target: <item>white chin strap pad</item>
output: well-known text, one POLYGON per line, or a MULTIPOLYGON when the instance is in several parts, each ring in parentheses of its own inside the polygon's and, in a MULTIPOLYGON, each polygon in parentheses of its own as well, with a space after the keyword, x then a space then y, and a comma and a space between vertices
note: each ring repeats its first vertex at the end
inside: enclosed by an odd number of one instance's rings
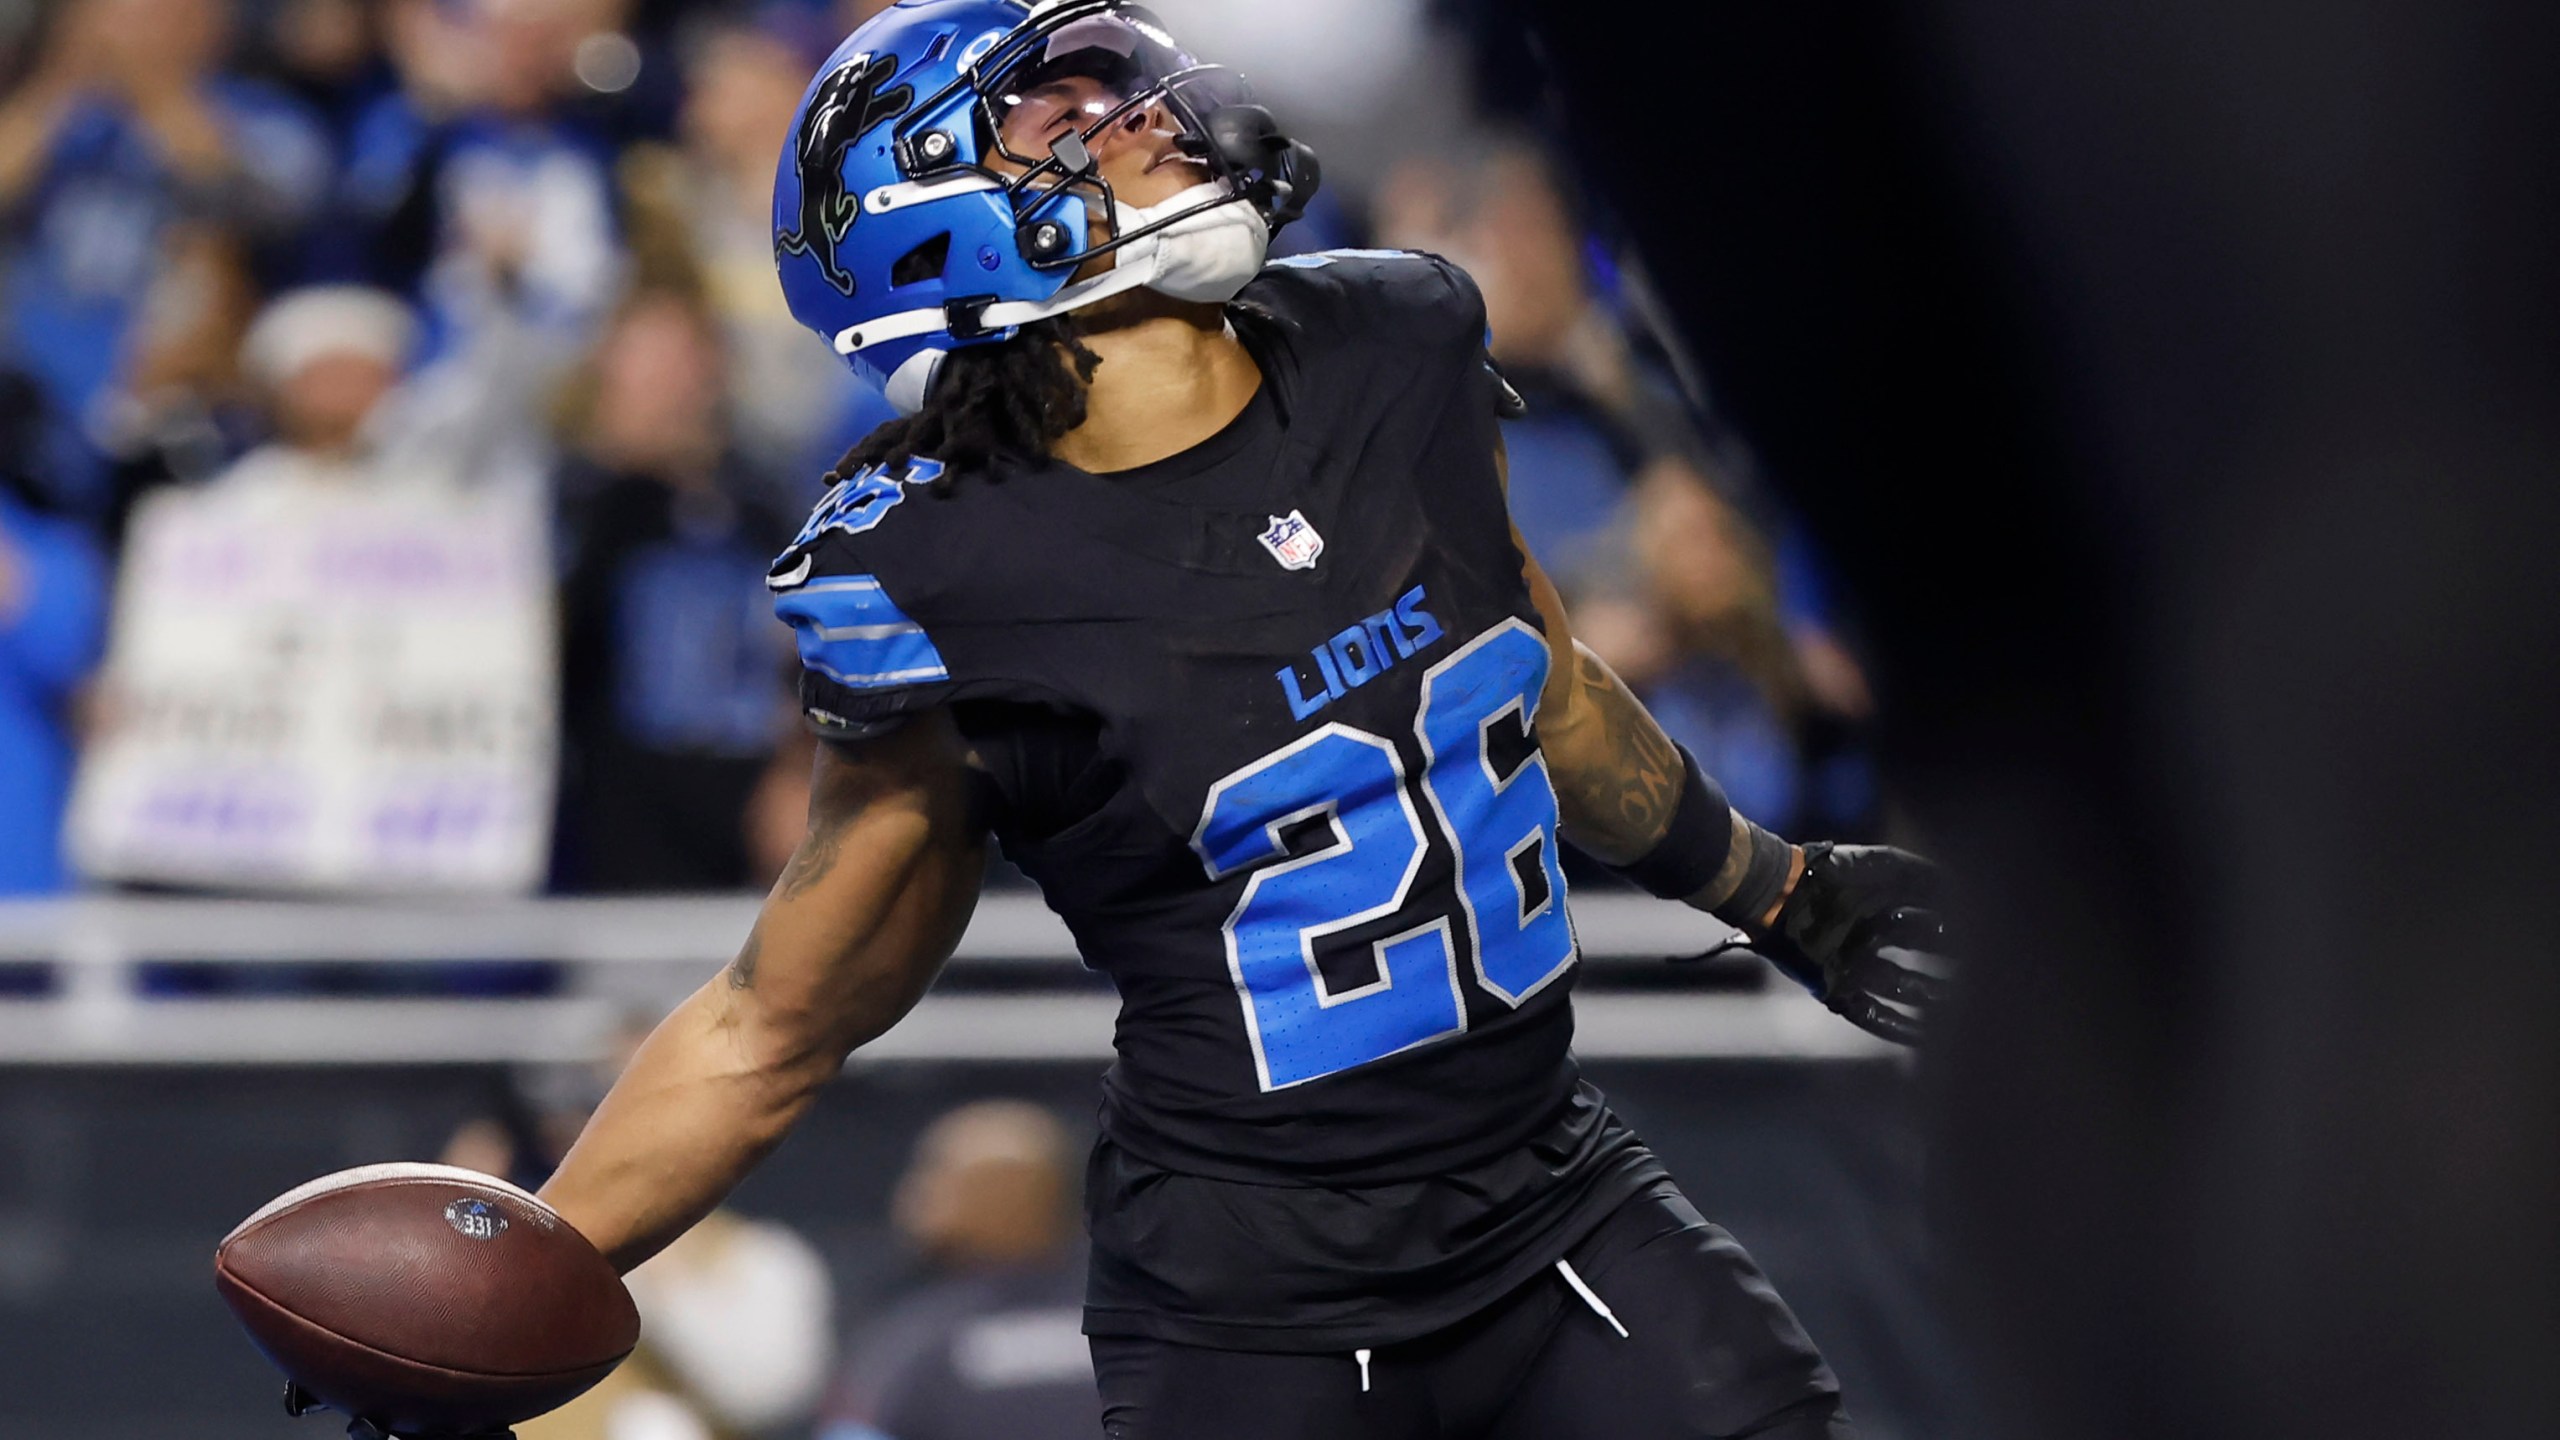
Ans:
MULTIPOLYGON (((1269 227, 1255 207, 1239 195, 1123 247, 1116 255, 1115 269, 1142 276, 1135 283, 1184 301, 1221 304, 1233 299, 1264 266, 1271 237, 1269 227)), ((1192 187, 1153 207, 1114 207, 1119 233, 1126 234, 1219 199, 1226 191, 1215 181, 1192 187)))
MULTIPOLYGON (((978 323, 989 331, 1007 330, 1081 309, 1132 289, 1145 288, 1188 302, 1222 304, 1234 298, 1263 268, 1270 238, 1269 228, 1255 207, 1241 195, 1114 251, 1111 270, 1069 285, 1045 301, 997 302, 980 313, 978 323)), ((947 331, 947 315, 939 306, 896 313, 838 333, 832 344, 846 356, 874 345, 947 331)), ((885 396, 902 415, 918 413, 946 352, 931 349, 909 359, 889 378, 885 396)), ((1120 233, 1128 233, 1211 200, 1222 192, 1216 182, 1205 182, 1151 207, 1117 207, 1115 215, 1120 233)))

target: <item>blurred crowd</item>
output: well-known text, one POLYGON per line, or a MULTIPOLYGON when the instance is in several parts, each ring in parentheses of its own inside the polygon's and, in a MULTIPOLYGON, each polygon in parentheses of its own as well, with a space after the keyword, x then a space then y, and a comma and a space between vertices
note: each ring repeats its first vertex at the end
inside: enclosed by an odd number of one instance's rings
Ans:
MULTIPOLYGON (((410 863, 424 882, 581 892, 720 889, 763 883, 798 838, 808 757, 790 703, 791 655, 759 581, 843 447, 888 413, 790 320, 771 274, 769 200, 774 162, 805 81, 837 38, 882 0, 69 0, 0 8, 0 895, 100 882, 258 888, 397 887, 410 863), (258 837, 321 825, 336 789, 407 786, 347 823, 387 858, 368 870, 326 871, 258 837), (526 656, 474 640, 473 623, 541 629, 549 644, 526 656), (330 730, 276 700, 276 687, 333 699, 352 719, 330 730), (238 873, 182 861, 185 836, 211 834, 238 873), (420 537, 495 530, 509 543, 484 550, 420 537), (261 656, 185 678, 187 655, 261 656)), ((1644 289, 1516 96, 1487 97, 1421 0, 1177 1, 1155 7, 1202 52, 1242 67, 1327 153, 1330 190, 1284 249, 1366 244, 1432 249, 1460 261, 1486 290, 1497 358, 1530 410, 1508 433, 1521 529, 1577 609, 1578 626, 1751 814, 1794 835, 1858 835, 1880 822, 1862 739, 1871 701, 1820 559, 1648 321, 1644 289)))

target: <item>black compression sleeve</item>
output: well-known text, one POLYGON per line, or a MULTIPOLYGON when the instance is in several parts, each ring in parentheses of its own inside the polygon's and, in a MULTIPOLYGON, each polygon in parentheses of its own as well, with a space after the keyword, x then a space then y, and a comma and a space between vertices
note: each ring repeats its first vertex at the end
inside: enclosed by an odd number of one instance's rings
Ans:
MULTIPOLYGON (((1684 765, 1684 784, 1679 804, 1663 839, 1645 856, 1619 869, 1619 873, 1657 896, 1685 901, 1707 887, 1728 862, 1734 841, 1733 812, 1724 792, 1700 767, 1685 746, 1679 746, 1684 765)), ((1782 894, 1792 867, 1791 846, 1782 838, 1745 819, 1744 827, 1751 850, 1734 893, 1710 912, 1729 923, 1745 929, 1755 928, 1782 894)))

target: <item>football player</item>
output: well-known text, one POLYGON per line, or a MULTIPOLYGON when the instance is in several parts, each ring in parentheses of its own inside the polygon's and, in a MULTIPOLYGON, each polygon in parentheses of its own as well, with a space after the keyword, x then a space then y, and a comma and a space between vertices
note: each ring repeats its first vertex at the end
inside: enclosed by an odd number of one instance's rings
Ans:
POLYGON ((782 1136, 855 1048, 887 1031, 923 994, 972 912, 990 835, 1039 886, 1122 1001, 1087 1189, 1092 1248, 1086 1319, 1112 1440, 1545 1440, 1847 1435, 1833 1375, 1747 1255, 1689 1204, 1570 1057, 1576 952, 1558 846, 1569 842, 1653 892, 1714 912, 1851 1022, 1908 1042, 1934 985, 1883 956, 1936 936, 1927 865, 1897 850, 1793 845, 1745 820, 1589 651, 1506 518, 1498 418, 1515 401, 1487 361, 1484 308, 1465 274, 1429 255, 1345 252, 1264 264, 1269 239, 1313 194, 1318 166, 1228 72, 1194 62, 1145 11, 1114 1, 905 0, 848 37, 811 86, 777 178, 776 255, 795 313, 907 413, 862 441, 767 582, 798 640, 805 714, 822 737, 807 835, 732 966, 678 1009, 643 1048, 544 1193, 620 1266, 637 1264, 704 1213, 782 1136))

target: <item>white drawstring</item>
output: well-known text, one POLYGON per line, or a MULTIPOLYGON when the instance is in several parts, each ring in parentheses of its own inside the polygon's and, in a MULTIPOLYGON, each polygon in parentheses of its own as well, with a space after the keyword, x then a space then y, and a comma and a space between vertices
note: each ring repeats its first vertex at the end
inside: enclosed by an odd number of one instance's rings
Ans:
POLYGON ((1621 1338, 1629 1338, 1629 1332, 1625 1326, 1577 1273, 1568 1260, 1560 1259, 1556 1264, 1557 1269, 1568 1284, 1593 1311, 1617 1332, 1621 1338))
MULTIPOLYGON (((1622 1338, 1631 1338, 1628 1329, 1573 1268, 1568 1260, 1558 1259, 1555 1267, 1575 1293, 1622 1338)), ((1353 1351, 1353 1357, 1359 1368, 1361 1393, 1370 1393, 1372 1388, 1371 1367, 1373 1351, 1367 1347, 1353 1351)))

